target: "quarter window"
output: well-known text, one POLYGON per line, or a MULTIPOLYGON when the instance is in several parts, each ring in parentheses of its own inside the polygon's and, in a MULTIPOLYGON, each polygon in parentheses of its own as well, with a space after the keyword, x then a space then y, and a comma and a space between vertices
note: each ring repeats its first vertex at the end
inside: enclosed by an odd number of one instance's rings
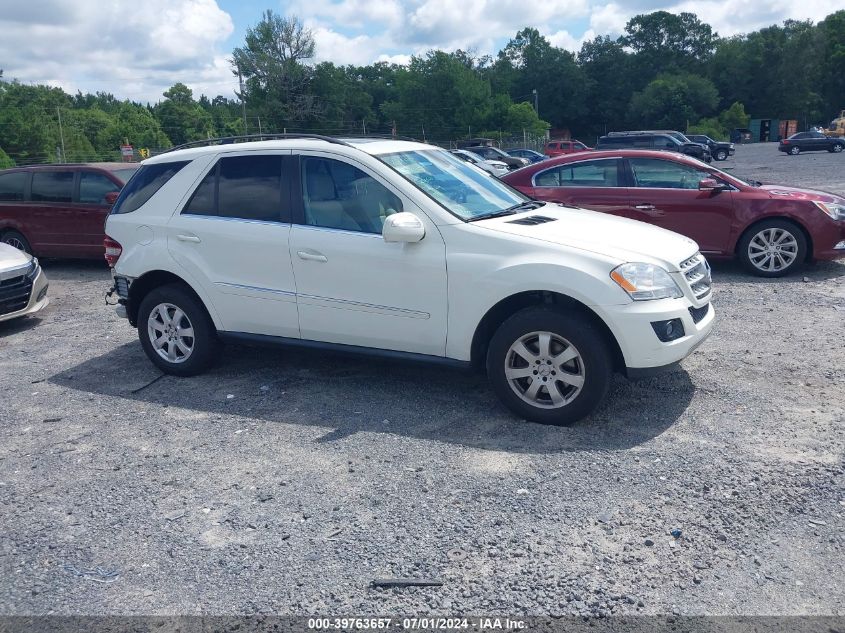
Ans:
POLYGON ((282 165, 283 157, 279 155, 254 155, 222 158, 202 180, 183 210, 184 214, 207 215, 239 219, 277 222, 282 220, 282 211, 284 207, 282 180, 282 165))
POLYGON ((306 156, 302 161, 302 177, 305 224, 315 226, 371 233, 381 233, 384 221, 388 215, 402 211, 401 200, 380 183, 361 170, 341 161, 306 156))
POLYGON ((24 190, 27 176, 27 172, 14 172, 0 175, 0 201, 24 201, 24 190))
POLYGON ((700 170, 688 165, 657 159, 633 158, 628 160, 633 173, 635 186, 646 188, 698 189, 700 180, 714 177, 710 172, 700 170))
POLYGON ((82 171, 80 175, 79 203, 102 204, 106 204, 105 196, 109 193, 119 191, 121 188, 104 175, 98 173, 82 171))
POLYGON ((535 177, 535 185, 542 187, 618 187, 618 160, 600 160, 598 161, 588 161, 564 165, 542 172, 535 177))
POLYGON ((112 208, 111 214, 121 214, 135 211, 144 204, 180 170, 187 165, 189 161, 173 161, 175 162, 159 163, 142 166, 123 188, 118 199, 112 208))
POLYGON ((33 173, 31 198, 33 201, 63 203, 68 203, 72 201, 74 173, 69 171, 45 171, 33 173))

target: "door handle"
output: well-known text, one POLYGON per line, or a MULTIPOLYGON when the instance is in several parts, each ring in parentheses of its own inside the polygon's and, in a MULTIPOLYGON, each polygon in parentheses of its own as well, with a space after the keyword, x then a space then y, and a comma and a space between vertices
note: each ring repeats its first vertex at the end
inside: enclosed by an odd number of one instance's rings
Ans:
POLYGON ((176 236, 179 241, 188 242, 199 243, 201 242, 200 238, 194 235, 189 235, 179 234, 176 236))
POLYGON ((321 254, 312 252, 304 251, 297 251, 297 255, 304 260, 322 262, 326 262, 328 261, 326 256, 321 254))
POLYGON ((635 206, 635 208, 639 210, 650 211, 655 209, 655 206, 651 204, 640 204, 635 206))

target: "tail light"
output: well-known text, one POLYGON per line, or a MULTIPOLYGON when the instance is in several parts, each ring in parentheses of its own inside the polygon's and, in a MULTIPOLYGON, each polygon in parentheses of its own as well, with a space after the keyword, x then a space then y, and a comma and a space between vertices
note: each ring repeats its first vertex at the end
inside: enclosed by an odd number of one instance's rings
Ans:
POLYGON ((104 252, 105 259, 110 267, 113 268, 116 264, 122 253, 122 246, 116 241, 108 236, 105 236, 104 242, 105 254, 104 252))
POLYGON ((788 139, 784 139, 783 141, 782 139, 782 144, 786 144, 786 145, 790 144, 790 141, 788 139))

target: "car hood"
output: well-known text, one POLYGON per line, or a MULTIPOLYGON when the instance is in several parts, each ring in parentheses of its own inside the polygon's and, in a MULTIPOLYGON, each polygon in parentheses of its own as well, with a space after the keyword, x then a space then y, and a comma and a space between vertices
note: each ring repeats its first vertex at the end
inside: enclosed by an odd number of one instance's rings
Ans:
POLYGON ((27 264, 31 261, 32 257, 28 254, 4 243, 0 243, 0 272, 21 267, 27 264))
POLYGON ((692 240, 679 234, 641 222, 584 209, 568 207, 548 203, 539 208, 516 215, 478 221, 473 224, 493 230, 549 242, 592 252, 616 259, 621 263, 635 261, 659 264, 671 272, 679 270, 679 264, 697 252, 699 246, 692 240), (514 220, 524 219, 533 216, 542 216, 555 220, 536 224, 514 223, 514 220))
POLYGON ((759 189, 769 194, 773 199, 782 198, 786 198, 810 201, 829 202, 837 202, 841 203, 845 202, 845 198, 834 194, 821 191, 777 185, 761 185, 759 189))

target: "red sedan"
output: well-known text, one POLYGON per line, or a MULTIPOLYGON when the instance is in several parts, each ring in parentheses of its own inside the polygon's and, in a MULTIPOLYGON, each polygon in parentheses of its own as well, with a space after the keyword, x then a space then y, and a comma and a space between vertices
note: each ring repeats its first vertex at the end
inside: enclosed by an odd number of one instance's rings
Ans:
POLYGON ((845 258, 845 198, 824 192, 744 181, 687 156, 653 151, 623 150, 619 151, 600 151, 562 156, 531 165, 503 176, 502 180, 532 198, 614 214, 646 222, 680 233, 697 241, 702 252, 713 258, 738 257, 750 271, 760 276, 775 277, 790 273, 807 260, 845 258))

